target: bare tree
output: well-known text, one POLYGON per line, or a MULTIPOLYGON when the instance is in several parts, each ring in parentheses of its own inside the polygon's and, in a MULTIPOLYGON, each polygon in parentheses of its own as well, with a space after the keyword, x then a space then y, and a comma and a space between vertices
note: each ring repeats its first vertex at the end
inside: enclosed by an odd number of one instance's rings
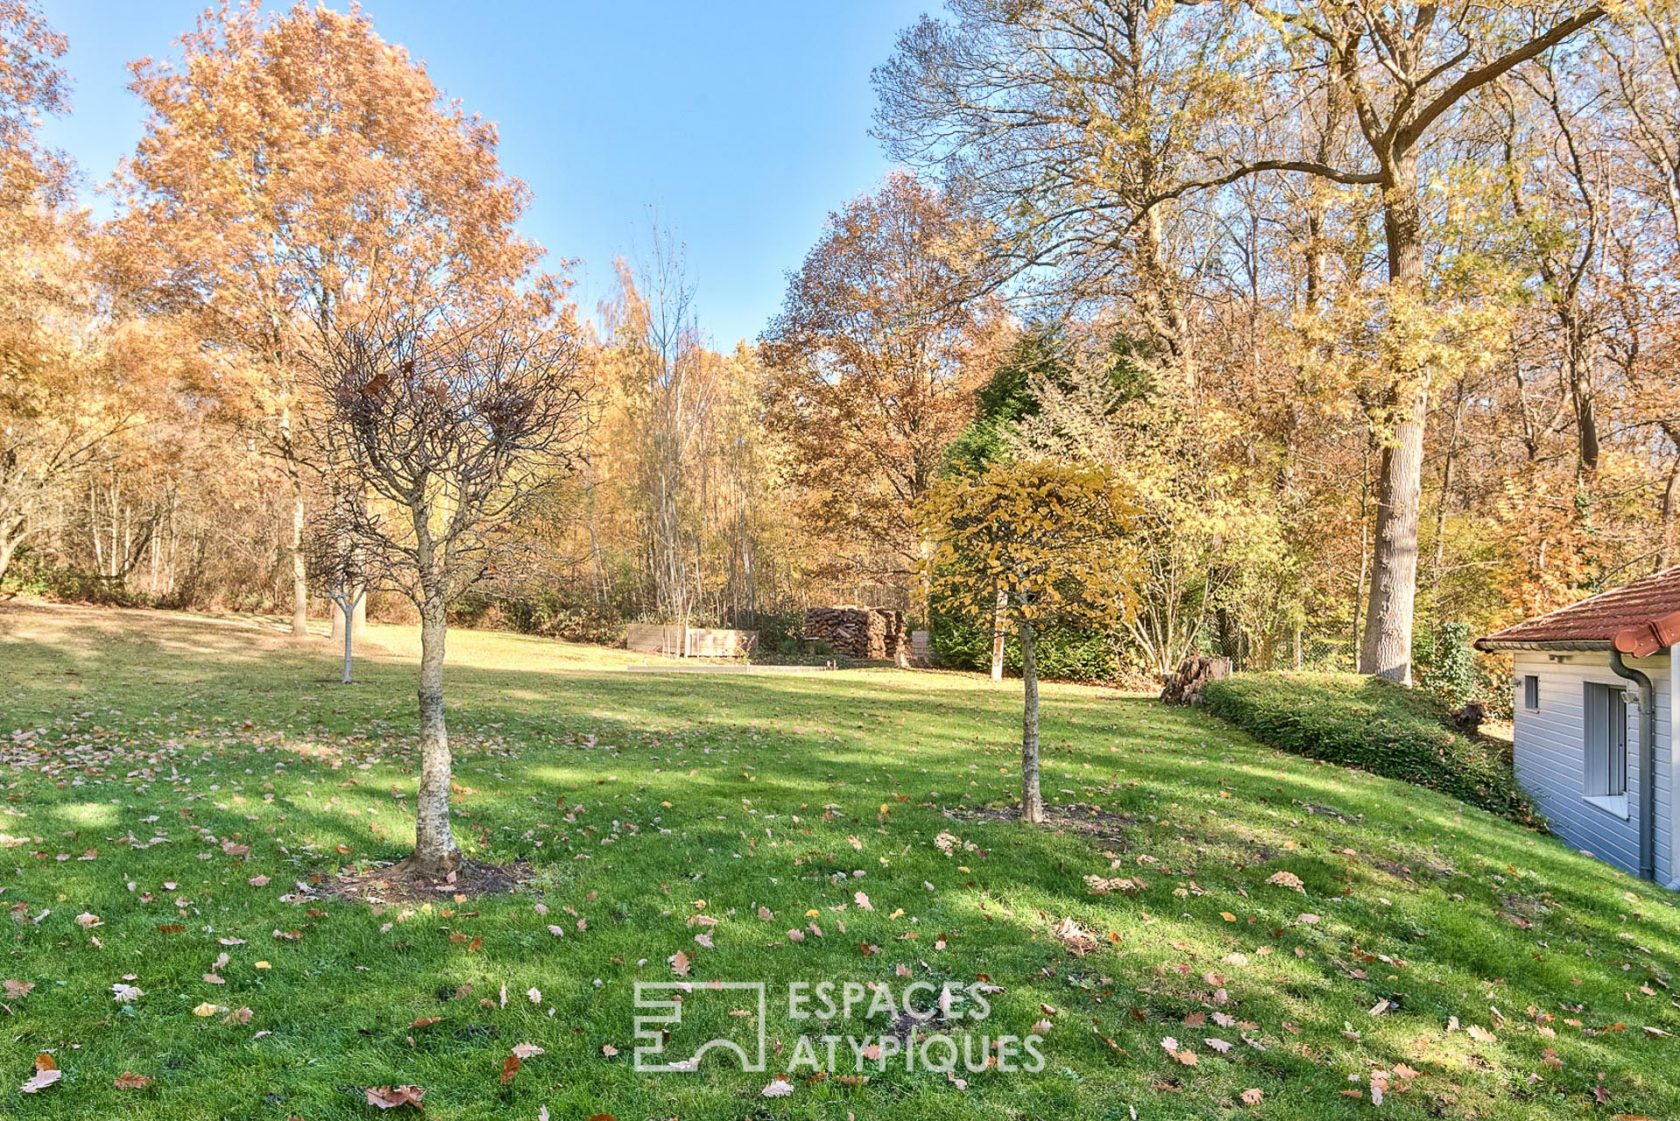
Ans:
POLYGON ((547 299, 478 304, 465 311, 426 311, 412 303, 382 307, 324 331, 311 370, 340 459, 334 473, 360 482, 371 500, 352 526, 376 578, 405 592, 422 618, 419 687, 421 769, 414 853, 404 864, 419 875, 445 875, 461 862, 449 821, 451 758, 443 705, 446 624, 449 605, 490 569, 506 531, 548 485, 574 471, 584 417, 584 383, 579 370, 579 333, 568 309, 557 315, 547 299))

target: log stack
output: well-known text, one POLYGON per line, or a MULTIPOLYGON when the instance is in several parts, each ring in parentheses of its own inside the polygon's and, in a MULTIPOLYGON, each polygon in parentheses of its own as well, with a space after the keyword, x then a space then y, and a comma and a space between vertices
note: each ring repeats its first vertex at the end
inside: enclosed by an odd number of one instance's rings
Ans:
POLYGON ((1233 667, 1230 658, 1192 655, 1184 659, 1173 673, 1168 675, 1160 697, 1163 702, 1180 705, 1202 704, 1204 690, 1210 682, 1230 676, 1233 667))
POLYGON ((835 653, 859 659, 907 662, 910 649, 910 641, 902 613, 893 609, 840 606, 808 608, 804 618, 804 638, 808 641, 822 643, 835 653))

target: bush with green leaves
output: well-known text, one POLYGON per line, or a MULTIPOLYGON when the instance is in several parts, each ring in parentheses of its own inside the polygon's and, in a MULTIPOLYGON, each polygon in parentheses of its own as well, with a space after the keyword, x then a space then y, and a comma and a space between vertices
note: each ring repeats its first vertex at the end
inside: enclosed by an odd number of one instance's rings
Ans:
POLYGON ((1211 683, 1204 694, 1209 711, 1233 723, 1257 739, 1283 751, 1353 767, 1434 789, 1522 824, 1544 827, 1531 801, 1517 784, 1508 761, 1496 745, 1458 734, 1447 725, 1447 710, 1438 697, 1368 675, 1272 672, 1238 675, 1211 683))
MULTIPOLYGON (((1036 651, 1039 675, 1044 679, 1088 683, 1112 683, 1124 676, 1120 646, 1110 634, 1065 628, 1052 628, 1039 636, 1036 651)), ((931 615, 928 638, 935 663, 943 668, 989 671, 992 657, 992 635, 988 629, 936 609, 931 615)), ((1022 669, 1018 638, 1010 634, 1005 643, 1005 673, 1017 677, 1022 669)))
POLYGON ((1478 668, 1471 644, 1471 627, 1465 622, 1446 622, 1437 627, 1432 655, 1422 678, 1422 684, 1450 707, 1456 709, 1477 698, 1480 691, 1478 668))

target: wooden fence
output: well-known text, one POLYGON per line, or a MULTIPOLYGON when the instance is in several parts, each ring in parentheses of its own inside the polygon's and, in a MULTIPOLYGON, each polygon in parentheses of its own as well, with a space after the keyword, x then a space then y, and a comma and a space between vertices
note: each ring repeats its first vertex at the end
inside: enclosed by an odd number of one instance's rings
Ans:
POLYGON ((631 624, 626 629, 626 648, 632 651, 677 656, 723 658, 741 657, 751 651, 756 644, 757 632, 730 629, 683 627, 675 625, 631 624))

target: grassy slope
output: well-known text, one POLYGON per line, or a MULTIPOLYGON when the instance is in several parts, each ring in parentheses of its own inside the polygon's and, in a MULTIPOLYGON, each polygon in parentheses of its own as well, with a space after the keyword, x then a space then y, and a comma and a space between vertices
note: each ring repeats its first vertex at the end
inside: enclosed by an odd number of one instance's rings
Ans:
POLYGON ((1210 711, 1226 719, 1264 743, 1292 753, 1354 767, 1436 789, 1527 826, 1540 821, 1531 800, 1517 785, 1506 754, 1494 744, 1453 732, 1444 706, 1425 690, 1406 688, 1379 678, 1348 673, 1269 672, 1236 675, 1210 684, 1205 697, 1210 711))
MULTIPOLYGON (((0 606, 0 735, 39 726, 54 758, 90 768, 4 767, 0 831, 30 840, 0 851, 0 904, 52 912, 38 923, 0 920, 0 975, 36 985, 0 1018, 0 1114, 31 1118, 367 1118, 360 1087, 406 1082, 427 1086, 428 1117, 617 1118, 1110 1118, 1363 1116, 1369 1074, 1404 1063, 1422 1073, 1394 1081, 1383 1111, 1393 1117, 1577 1118, 1601 1085, 1607 1111, 1680 1116, 1680 1015, 1666 986, 1680 950, 1677 900, 1541 837, 1430 791, 1273 752, 1198 714, 1076 686, 1045 689, 1046 793, 1132 817, 1118 871, 1086 837, 946 819, 941 808, 1003 802, 1015 789, 1016 692, 970 676, 866 670, 838 675, 714 678, 623 673, 626 655, 507 635, 452 635, 450 719, 457 738, 462 840, 480 857, 531 859, 542 878, 530 894, 404 914, 338 902, 282 903, 293 882, 349 862, 403 853, 411 753, 412 642, 405 632, 375 629, 387 652, 362 664, 366 685, 339 688, 326 642, 295 650, 259 622, 0 606), (894 981, 895 965, 965 984, 981 971, 1004 988, 985 1030, 1023 1033, 1054 1005, 1044 1074, 971 1074, 964 1092, 932 1073, 879 1072, 862 1088, 804 1082, 785 1100, 760 1098, 767 1074, 638 1075, 631 1069, 633 981, 670 978, 668 954, 691 954, 696 978, 894 981), (1065 915, 1118 942, 1073 958, 1051 932, 1065 915), (65 1080, 32 1098, 16 1093, 38 1049, 56 1052, 65 1080), (1141 896, 1088 895, 1085 874, 1142 876, 1141 896), (545 1047, 505 1089, 496 1075, 514 1043, 545 1047), (192 1015, 201 1002, 253 1011, 249 1025, 192 1015), (107 990, 129 973, 147 995, 120 1007, 107 990), (944 856, 933 839, 947 829, 978 850, 944 856), (828 937, 788 942, 811 908, 828 937), (702 899, 717 949, 691 941, 702 899), (111 1087, 125 1069, 155 1080, 142 1092, 111 1087), (1300 876, 1305 895, 1265 882, 1277 870, 1300 876), (1167 1035, 1198 1055, 1188 1067, 1162 1049, 1167 1035), (1216 1011, 1241 1021, 1227 1028, 1184 1022, 1216 1011), (201 979, 224 949, 223 986, 201 979), (1401 1010, 1370 1015, 1391 994, 1401 1010), (850 905, 861 887, 875 910, 850 905), (1237 1044, 1222 1057, 1204 1039, 1237 1044)), ((772 1001, 771 1036, 793 1042, 772 1001)))

